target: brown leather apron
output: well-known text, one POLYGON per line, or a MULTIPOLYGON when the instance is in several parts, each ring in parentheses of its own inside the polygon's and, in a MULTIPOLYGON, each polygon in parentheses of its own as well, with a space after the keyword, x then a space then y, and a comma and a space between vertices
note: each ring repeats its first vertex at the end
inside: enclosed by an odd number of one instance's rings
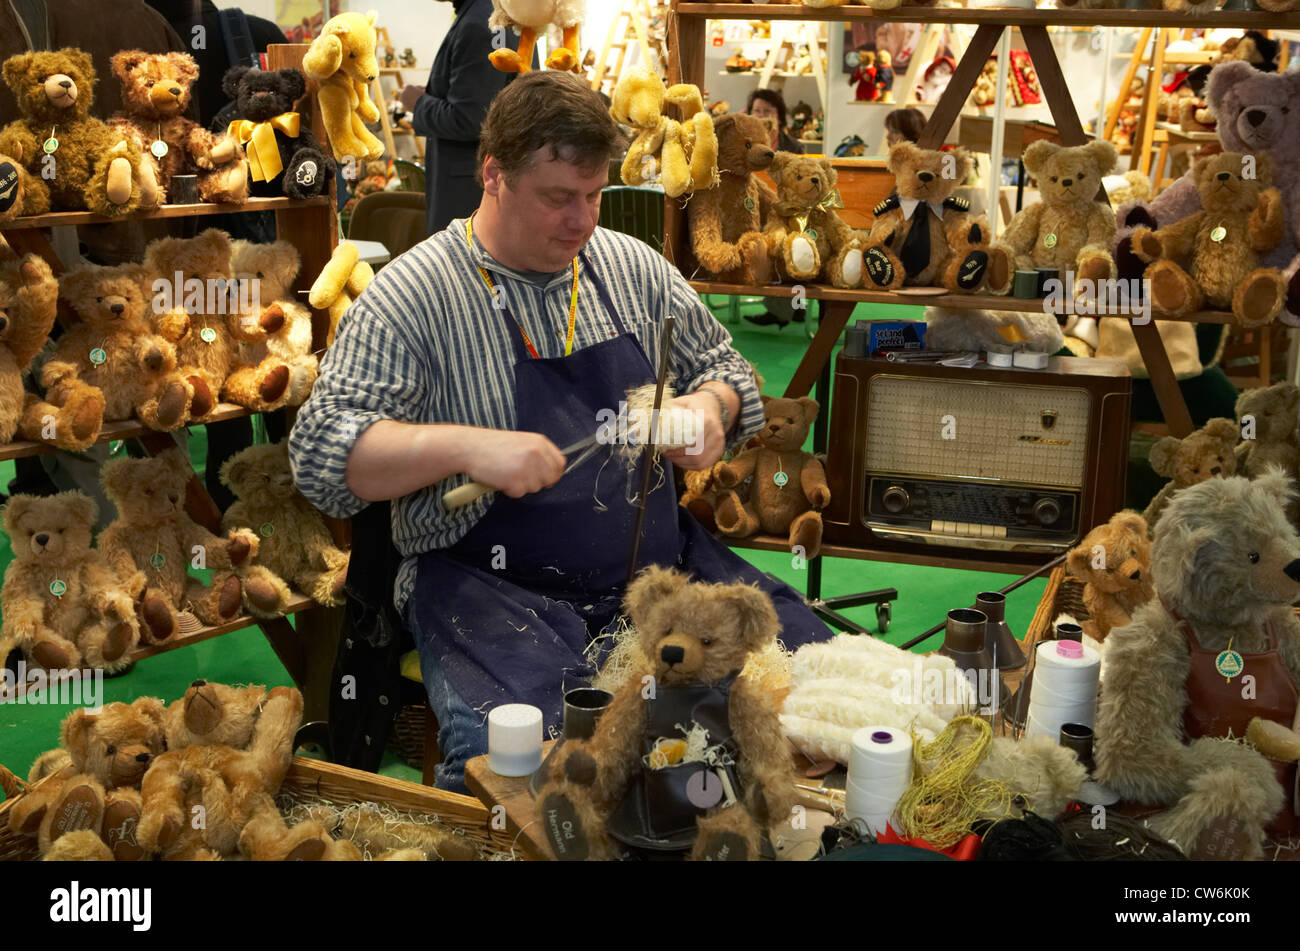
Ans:
MULTIPOLYGON (((1222 652, 1202 647, 1187 621, 1170 608, 1171 613, 1188 644, 1191 654, 1186 686, 1188 700, 1183 723, 1185 738, 1189 740, 1205 737, 1244 737, 1251 718, 1257 717, 1278 722, 1289 728, 1293 726, 1300 695, 1291 673, 1277 649, 1277 639, 1272 623, 1267 624, 1268 648, 1258 653, 1238 653, 1242 660, 1242 672, 1230 678, 1218 670, 1216 662, 1222 652), (1254 698, 1244 698, 1242 676, 1254 677, 1254 698)), ((1293 836, 1300 827, 1295 808, 1297 765, 1295 761, 1286 762, 1269 758, 1287 797, 1285 806, 1266 831, 1275 836, 1293 836)))

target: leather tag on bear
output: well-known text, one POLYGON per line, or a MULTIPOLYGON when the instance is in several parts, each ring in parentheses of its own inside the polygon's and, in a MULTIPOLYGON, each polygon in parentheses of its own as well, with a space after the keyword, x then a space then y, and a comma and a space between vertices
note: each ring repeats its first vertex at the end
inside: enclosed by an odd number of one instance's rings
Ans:
POLYGON ((68 791, 59 803, 52 821, 53 837, 74 831, 95 828, 100 820, 100 802, 95 790, 89 785, 81 784, 68 791))
POLYGON ((1201 832, 1189 856, 1192 860, 1203 861, 1230 861, 1241 860, 1248 852, 1252 844, 1246 832, 1245 823, 1237 817, 1227 816, 1215 820, 1201 832))
POLYGON ((20 193, 18 186, 19 179, 17 166, 10 162, 0 162, 0 213, 4 213, 10 210, 17 201, 20 193))
POLYGON ((138 861, 144 858, 145 853, 136 840, 136 830, 141 810, 129 801, 115 802, 105 810, 102 835, 105 843, 113 853, 115 861, 138 861))
POLYGON ((556 858, 562 861, 583 861, 588 857, 589 849, 586 837, 573 805, 568 798, 558 793, 553 793, 545 798, 542 805, 542 814, 545 834, 550 842, 556 858))
POLYGON ((868 276, 875 285, 883 287, 893 282, 895 275, 895 269, 887 254, 879 248, 870 248, 863 252, 863 264, 868 276))
POLYGON ((721 832, 714 835, 706 842, 701 850, 700 858, 705 861, 746 861, 748 857, 748 847, 743 837, 733 832, 721 832))
POLYGON ((987 268, 988 260, 988 253, 981 251, 972 251, 962 263, 957 279, 958 286, 965 290, 971 290, 977 287, 982 279, 987 268))

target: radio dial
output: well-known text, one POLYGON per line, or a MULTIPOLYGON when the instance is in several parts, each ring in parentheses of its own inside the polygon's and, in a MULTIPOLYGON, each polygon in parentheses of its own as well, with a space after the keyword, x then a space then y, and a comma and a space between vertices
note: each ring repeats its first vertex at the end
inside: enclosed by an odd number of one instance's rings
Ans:
POLYGON ((887 488, 883 494, 882 500, 886 510, 894 514, 899 514, 908 508, 910 501, 907 491, 901 487, 895 485, 887 488))
POLYGON ((1042 525, 1047 526, 1055 523, 1061 515, 1060 505, 1054 498, 1041 498, 1035 504, 1033 510, 1034 518, 1042 525))

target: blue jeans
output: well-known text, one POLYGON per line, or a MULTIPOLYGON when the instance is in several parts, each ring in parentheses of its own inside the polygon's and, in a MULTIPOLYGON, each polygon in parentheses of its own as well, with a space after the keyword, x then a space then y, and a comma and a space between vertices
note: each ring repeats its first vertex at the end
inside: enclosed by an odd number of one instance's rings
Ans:
POLYGON ((488 753, 487 713, 480 713, 469 707, 450 685, 442 670, 430 639, 421 633, 414 611, 408 608, 406 622, 416 644, 420 659, 421 673, 430 706, 439 726, 438 740, 443 759, 435 768, 435 788, 468 795, 464 777, 466 764, 471 758, 488 753))

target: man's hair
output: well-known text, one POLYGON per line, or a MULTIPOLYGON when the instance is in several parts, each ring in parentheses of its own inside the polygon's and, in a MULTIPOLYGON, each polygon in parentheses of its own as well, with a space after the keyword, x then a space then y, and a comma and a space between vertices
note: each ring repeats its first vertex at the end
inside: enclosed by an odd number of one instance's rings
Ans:
POLYGON ((484 160, 490 155, 499 162, 509 183, 529 168, 538 149, 549 146, 551 159, 569 162, 586 171, 593 172, 621 153, 626 144, 601 97, 575 74, 548 70, 537 70, 522 74, 507 84, 492 102, 482 128, 478 152, 476 174, 481 185, 484 160))
POLYGON ((747 96, 746 114, 752 113, 754 102, 761 99, 773 106, 778 112, 779 132, 784 132, 787 125, 787 107, 781 94, 773 90, 762 88, 756 88, 747 96))

